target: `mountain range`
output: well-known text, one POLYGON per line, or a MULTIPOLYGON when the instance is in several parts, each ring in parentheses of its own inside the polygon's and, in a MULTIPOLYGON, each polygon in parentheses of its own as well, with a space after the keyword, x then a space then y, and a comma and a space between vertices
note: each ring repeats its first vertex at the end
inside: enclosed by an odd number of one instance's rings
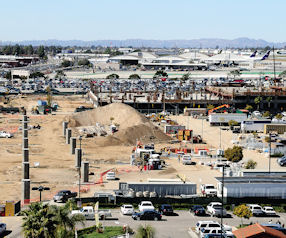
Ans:
POLYGON ((115 40, 95 40, 91 41, 75 40, 58 40, 54 39, 44 40, 35 40, 13 41, 0 41, 0 45, 12 45, 16 44, 37 46, 41 45, 48 46, 77 46, 84 47, 97 46, 101 46, 108 47, 106 46, 119 47, 130 47, 128 46, 137 47, 166 48, 172 48, 176 47, 181 48, 217 48, 215 47, 224 48, 253 48, 270 46, 271 47, 282 48, 286 46, 286 42, 270 42, 260 39, 253 39, 242 37, 231 40, 215 38, 207 38, 187 40, 155 40, 137 39, 115 40))

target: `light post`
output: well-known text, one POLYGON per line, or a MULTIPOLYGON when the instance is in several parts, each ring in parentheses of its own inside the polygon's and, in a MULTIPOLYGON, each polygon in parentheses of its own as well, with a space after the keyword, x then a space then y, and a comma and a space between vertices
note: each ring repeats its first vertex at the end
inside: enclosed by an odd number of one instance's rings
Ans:
POLYGON ((50 190, 50 188, 48 187, 38 186, 40 187, 33 187, 32 190, 36 190, 40 192, 40 203, 42 199, 41 198, 41 193, 45 190, 50 190))
MULTIPOLYGON (((80 189, 81 183, 80 185, 81 175, 81 163, 79 163, 78 172, 79 177, 78 175, 79 178, 78 183, 79 188, 78 186, 79 201, 80 199, 80 189)), ((79 136, 80 146, 80 153, 81 155, 80 156, 82 161, 82 151, 81 146, 82 140, 82 136, 79 136)))
POLYGON ((271 134, 269 131, 269 174, 270 176, 271 168, 271 134))
POLYGON ((222 180, 221 189, 222 201, 221 216, 221 237, 223 237, 223 232, 224 234, 223 229, 223 213, 224 207, 223 209, 224 203, 224 179, 225 169, 225 165, 223 164, 222 180))

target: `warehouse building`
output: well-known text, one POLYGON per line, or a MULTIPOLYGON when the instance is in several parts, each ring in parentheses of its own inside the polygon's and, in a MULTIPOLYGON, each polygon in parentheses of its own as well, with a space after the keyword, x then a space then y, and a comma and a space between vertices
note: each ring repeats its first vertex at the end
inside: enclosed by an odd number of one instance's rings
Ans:
MULTIPOLYGON (((248 177, 224 177, 224 197, 229 198, 244 198, 257 197, 261 198, 286 199, 286 177, 277 177, 273 176, 263 177, 255 177, 252 176, 248 177)), ((222 196, 221 192, 222 188, 222 177, 216 177, 217 181, 217 191, 218 197, 222 196)))

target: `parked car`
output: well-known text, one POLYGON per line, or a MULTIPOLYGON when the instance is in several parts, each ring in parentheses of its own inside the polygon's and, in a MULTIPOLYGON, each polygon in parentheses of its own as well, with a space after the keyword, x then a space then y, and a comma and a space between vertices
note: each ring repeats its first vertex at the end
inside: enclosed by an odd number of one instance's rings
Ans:
POLYGON ((219 202, 211 202, 207 207, 207 212, 212 216, 216 216, 218 217, 222 215, 223 217, 227 215, 227 213, 225 209, 223 208, 221 203, 219 202))
POLYGON ((109 172, 107 172, 106 177, 107 180, 116 180, 115 172, 111 171, 109 172))
POLYGON ((247 205, 251 211, 254 217, 255 216, 262 216, 264 214, 262 210, 261 206, 260 206, 256 204, 249 204, 247 205))
POLYGON ((190 212, 194 212, 194 215, 199 216, 205 216, 206 214, 205 208, 203 206, 199 205, 193 205, 190 210, 190 212))
POLYGON ((3 235, 6 231, 7 228, 5 223, 0 223, 0 235, 3 235))
POLYGON ((0 131, 0 138, 12 138, 13 136, 14 135, 5 131, 0 131))
POLYGON ((228 233, 224 234, 220 235, 222 234, 207 234, 203 237, 206 238, 235 238, 235 236, 231 233, 226 234, 228 233))
POLYGON ((183 155, 182 158, 182 164, 185 165, 191 165, 192 163, 191 156, 189 155, 183 155))
POLYGON ((200 233, 201 229, 202 229, 206 228, 211 229, 215 228, 220 229, 220 227, 221 227, 219 223, 214 221, 198 221, 195 227, 195 231, 198 233, 200 233))
POLYGON ((171 205, 167 204, 164 204, 159 207, 159 212, 163 214, 164 215, 168 215, 173 214, 173 209, 171 205))
POLYGON ((153 206, 152 202, 148 201, 141 201, 141 202, 138 206, 140 212, 142 212, 146 210, 155 210, 154 206, 153 206))
POLYGON ((286 156, 282 156, 284 157, 281 157, 277 159, 277 163, 281 166, 285 166, 286 164, 286 156))
MULTIPOLYGON (((72 210, 71 214, 73 215, 80 214, 84 216, 86 220, 94 220, 95 218, 95 212, 93 207, 91 206, 85 206, 78 210, 72 210)), ((106 209, 99 209, 98 212, 99 219, 103 220, 108 217, 112 217, 111 212, 110 210, 106 209)))
POLYGON ((134 209, 132 205, 128 204, 123 204, 125 205, 122 205, 120 209, 121 209, 121 213, 124 215, 132 215, 134 213, 134 209))
POLYGON ((144 210, 146 211, 135 213, 137 212, 133 213, 132 218, 135 220, 154 220, 156 221, 161 220, 162 216, 161 213, 158 212, 154 210, 144 210))
POLYGON ((223 232, 223 234, 227 237, 234 237, 233 233, 229 231, 222 231, 221 231, 220 227, 219 229, 215 228, 211 229, 212 228, 202 228, 200 232, 200 236, 198 237, 204 238, 208 235, 210 234, 219 235, 221 238, 221 233, 223 232))
POLYGON ((262 210, 264 214, 264 215, 269 216, 276 216, 276 212, 275 211, 272 207, 268 206, 264 206, 262 209, 262 210))
POLYGON ((69 199, 77 196, 77 192, 72 192, 69 190, 62 190, 58 192, 53 198, 54 202, 65 202, 69 199))

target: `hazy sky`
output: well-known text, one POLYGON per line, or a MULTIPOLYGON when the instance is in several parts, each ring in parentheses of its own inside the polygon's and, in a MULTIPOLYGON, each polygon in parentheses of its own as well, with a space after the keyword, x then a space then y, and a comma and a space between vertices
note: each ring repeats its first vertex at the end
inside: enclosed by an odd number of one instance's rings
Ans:
POLYGON ((286 41, 286 29, 284 25, 286 21, 286 0, 140 0, 83 0, 79 1, 73 0, 12 0, 8 1, 0 0, 0 7, 1 11, 0 18, 0 40, 45 40, 49 39, 70 40, 127 39, 182 39, 215 38, 233 39, 239 37, 246 37, 277 42, 286 41))

